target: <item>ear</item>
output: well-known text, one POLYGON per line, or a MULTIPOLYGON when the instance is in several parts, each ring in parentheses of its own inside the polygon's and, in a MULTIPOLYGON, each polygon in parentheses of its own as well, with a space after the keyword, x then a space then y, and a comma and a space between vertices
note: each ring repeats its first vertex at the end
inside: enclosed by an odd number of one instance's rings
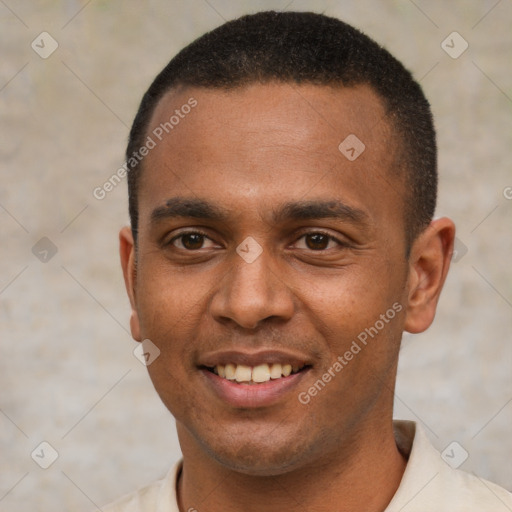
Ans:
POLYGON ((419 333, 425 331, 433 322, 439 297, 446 278, 452 257, 455 233, 455 225, 449 218, 441 218, 433 221, 418 237, 413 243, 409 260, 408 299, 405 320, 404 329, 411 333, 419 333))
POLYGON ((141 341, 140 326, 136 304, 136 295, 135 291, 136 283, 136 259, 135 246, 132 231, 130 227, 127 226, 122 228, 119 234, 120 248, 120 257, 125 283, 131 306, 131 311, 130 326, 132 337, 137 341, 141 341))

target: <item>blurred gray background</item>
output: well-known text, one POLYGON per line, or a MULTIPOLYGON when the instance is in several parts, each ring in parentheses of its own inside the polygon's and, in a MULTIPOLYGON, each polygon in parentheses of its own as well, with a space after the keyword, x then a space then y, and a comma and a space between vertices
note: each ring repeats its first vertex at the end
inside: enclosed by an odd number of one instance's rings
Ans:
POLYGON ((211 28, 240 15, 265 9, 312 10, 341 18, 366 32, 402 60, 424 87, 436 117, 441 180, 438 214, 450 216, 458 225, 458 248, 434 324, 425 334, 404 336, 396 395, 395 417, 419 421, 440 452, 456 440, 457 458, 469 453, 461 468, 512 489, 512 272, 510 262, 512 243, 512 71, 512 1, 356 1, 300 0, 236 1, 218 0, 138 1, 26 1, 0 0, 0 114, 1 118, 0 263, 0 444, 0 511, 91 510, 163 475, 180 455, 173 420, 153 390, 145 368, 131 353, 136 346, 129 333, 129 310, 118 258, 118 229, 128 222, 126 188, 124 181, 99 201, 92 195, 122 164, 128 131, 142 95, 156 74, 181 47, 211 28))

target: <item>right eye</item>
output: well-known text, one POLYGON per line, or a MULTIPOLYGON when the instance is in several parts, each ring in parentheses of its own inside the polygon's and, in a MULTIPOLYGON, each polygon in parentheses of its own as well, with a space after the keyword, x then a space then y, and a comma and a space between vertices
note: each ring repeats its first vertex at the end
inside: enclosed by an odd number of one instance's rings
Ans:
POLYGON ((183 232, 178 235, 174 237, 169 241, 169 245, 171 245, 179 249, 190 251, 193 251, 205 248, 204 245, 208 239, 211 243, 210 248, 214 245, 212 241, 208 238, 206 234, 198 231, 190 231, 188 232, 183 232))

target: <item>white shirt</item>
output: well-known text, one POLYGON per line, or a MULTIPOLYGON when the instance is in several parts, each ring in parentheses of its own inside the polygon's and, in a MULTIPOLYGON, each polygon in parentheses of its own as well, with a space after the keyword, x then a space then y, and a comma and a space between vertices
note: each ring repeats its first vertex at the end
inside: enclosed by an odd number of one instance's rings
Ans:
MULTIPOLYGON (((433 447, 422 428, 413 421, 394 421, 395 438, 400 451, 408 460, 406 468, 396 493, 384 512, 512 512, 512 494, 499 486, 463 471, 453 468, 441 458, 440 453, 433 447)), ((103 512, 179 512, 176 495, 176 483, 181 467, 181 460, 169 472, 165 478, 147 486, 102 508, 103 512)), ((449 451, 448 458, 454 452, 449 451)))

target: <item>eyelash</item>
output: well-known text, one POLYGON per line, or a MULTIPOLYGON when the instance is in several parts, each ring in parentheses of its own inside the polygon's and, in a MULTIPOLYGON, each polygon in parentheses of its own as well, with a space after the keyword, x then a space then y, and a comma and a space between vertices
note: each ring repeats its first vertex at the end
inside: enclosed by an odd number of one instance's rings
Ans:
MULTIPOLYGON (((320 234, 327 237, 329 241, 333 241, 337 243, 339 247, 348 247, 349 244, 340 240, 332 235, 324 231, 320 230, 315 230, 302 233, 296 240, 297 241, 308 235, 320 234)), ((192 231, 188 231, 182 232, 178 235, 172 238, 166 245, 170 245, 173 246, 173 242, 187 235, 199 235, 212 241, 208 234, 202 231, 198 230, 194 230, 192 231)), ((324 252, 329 249, 325 249, 317 250, 309 249, 310 251, 315 252, 324 252)), ((182 249, 188 252, 194 252, 194 250, 182 249)))

